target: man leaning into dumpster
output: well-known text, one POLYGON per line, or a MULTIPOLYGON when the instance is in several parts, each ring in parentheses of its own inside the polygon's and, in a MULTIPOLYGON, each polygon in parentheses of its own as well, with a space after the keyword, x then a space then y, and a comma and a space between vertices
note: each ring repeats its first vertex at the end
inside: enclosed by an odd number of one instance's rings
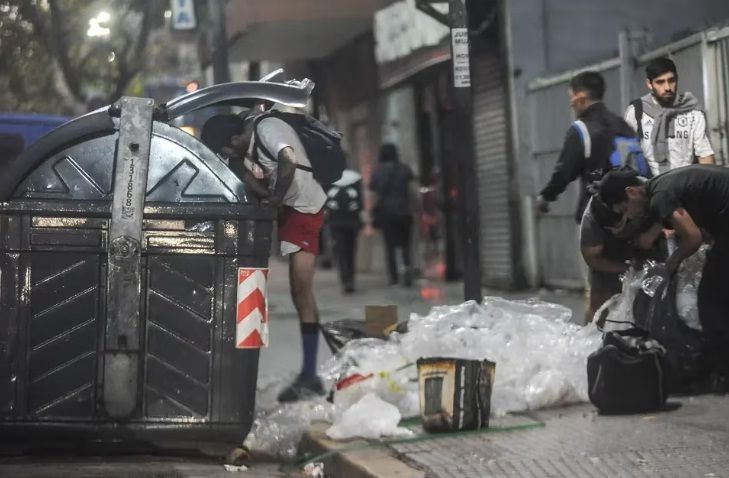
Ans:
POLYGON ((698 292, 699 315, 706 342, 708 355, 712 369, 712 388, 717 392, 729 392, 729 282, 725 276, 729 266, 729 169, 712 165, 692 165, 671 170, 646 181, 630 171, 612 171, 601 180, 599 187, 599 196, 603 203, 613 211, 628 219, 644 218, 644 224, 652 224, 639 238, 639 245, 646 250, 661 236, 664 227, 671 227, 678 238, 678 246, 665 263, 667 278, 675 275, 681 262, 695 252, 705 240, 713 240, 713 244, 707 253, 698 292))
POLYGON ((282 255, 289 255, 289 276, 292 300, 299 316, 303 350, 303 363, 300 373, 293 383, 280 392, 278 400, 282 402, 290 402, 325 393, 322 383, 316 372, 316 364, 319 336, 319 317, 313 290, 316 257, 319 252, 319 237, 324 218, 323 207, 328 197, 311 172, 296 168, 297 164, 311 165, 304 148, 295 131, 281 119, 272 117, 255 120, 262 112, 255 110, 242 115, 217 115, 204 124, 201 140, 211 149, 229 160, 231 169, 242 177, 261 200, 261 205, 279 208, 278 233, 282 255), (264 151, 276 156, 270 159, 264 151))

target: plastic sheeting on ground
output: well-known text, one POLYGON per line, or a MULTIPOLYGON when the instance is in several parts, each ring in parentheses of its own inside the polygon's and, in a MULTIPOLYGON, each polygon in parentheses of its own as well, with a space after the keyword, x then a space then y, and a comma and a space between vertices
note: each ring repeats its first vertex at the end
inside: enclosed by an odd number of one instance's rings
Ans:
MULTIPOLYGON (((496 376, 492 394, 491 413, 495 415, 560 405, 588 400, 586 370, 586 357, 600 346, 602 334, 592 325, 583 327, 570 323, 571 309, 539 300, 511 301, 496 297, 486 297, 482 305, 471 301, 459 305, 434 307, 426 316, 411 314, 407 333, 393 333, 387 340, 373 339, 359 339, 348 342, 338 354, 321 366, 320 373, 333 388, 333 405, 321 400, 284 405, 260 411, 247 444, 253 449, 259 449, 283 457, 292 457, 301 434, 312 419, 342 423, 351 407, 368 396, 375 397, 395 406, 403 418, 419 415, 419 397, 416 362, 419 357, 446 357, 481 360, 486 359, 496 362, 496 376)), ((376 421, 378 410, 386 411, 386 407, 368 407, 368 417, 357 415, 364 421, 376 421)))
MULTIPOLYGON (((650 296, 660 284, 647 280, 648 270, 657 264, 649 261, 640 269, 630 269, 622 275, 623 286, 622 293, 613 297, 596 312, 595 316, 600 317, 603 311, 607 311, 607 330, 626 327, 622 325, 609 325, 621 322, 635 322, 633 307, 637 293, 641 289, 650 296)), ((677 273, 676 298, 676 308, 679 316, 687 326, 695 330, 701 330, 698 309, 698 288, 700 283, 708 245, 703 245, 697 252, 682 262, 677 273)), ((655 276, 650 279, 662 279, 655 276)))
POLYGON ((266 377, 259 380, 256 401, 256 412, 253 426, 245 441, 245 445, 251 450, 268 455, 289 460, 295 457, 301 437, 313 421, 321 421, 332 422, 334 418, 334 406, 323 397, 312 400, 282 404, 277 402, 276 397, 281 388, 289 383, 294 377, 266 377))
POLYGON ((409 430, 398 426, 402 416, 397 407, 384 401, 371 391, 343 412, 326 432, 327 436, 336 440, 342 440, 357 437, 369 439, 376 439, 388 436, 409 436, 413 433, 409 430))
POLYGON ((350 405, 367 393, 375 392, 384 400, 397 406, 405 418, 419 413, 417 371, 412 365, 421 357, 446 357, 481 360, 486 359, 496 362, 496 377, 492 394, 491 413, 496 415, 588 400, 585 366, 587 356, 599 347, 602 335, 593 326, 581 327, 570 323, 571 309, 539 300, 511 301, 496 297, 486 297, 481 305, 471 301, 455 306, 434 307, 426 317, 412 314, 408 324, 408 333, 393 333, 386 342, 372 339, 352 341, 324 366, 325 377, 337 381, 357 374, 370 377, 335 391, 334 398, 337 409, 350 405))

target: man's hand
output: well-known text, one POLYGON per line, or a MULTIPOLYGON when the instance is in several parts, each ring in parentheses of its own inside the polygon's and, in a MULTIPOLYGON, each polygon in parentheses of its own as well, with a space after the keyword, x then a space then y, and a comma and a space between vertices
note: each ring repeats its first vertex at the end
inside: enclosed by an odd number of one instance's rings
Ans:
POLYGON ((260 203, 262 205, 260 206, 277 208, 281 205, 281 200, 272 196, 268 196, 270 197, 263 198, 260 203))
POLYGON ((537 198, 537 209, 539 213, 544 214, 548 213, 550 210, 550 205, 549 201, 545 200, 540 194, 537 198))

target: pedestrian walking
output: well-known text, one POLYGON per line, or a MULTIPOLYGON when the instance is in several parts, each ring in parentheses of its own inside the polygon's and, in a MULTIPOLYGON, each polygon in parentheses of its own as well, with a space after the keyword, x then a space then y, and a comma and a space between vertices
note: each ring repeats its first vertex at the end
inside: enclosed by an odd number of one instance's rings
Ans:
POLYGON ((333 239, 336 260, 343 292, 348 294, 355 292, 355 261, 357 246, 357 237, 362 226, 361 214, 362 210, 362 176, 357 172, 349 169, 344 171, 341 179, 335 182, 327 192, 327 224, 333 239))
POLYGON ((579 224, 580 250, 587 267, 588 302, 586 321, 591 321, 595 311, 609 298, 622 290, 618 275, 626 269, 621 260, 624 254, 625 245, 607 227, 614 227, 614 223, 600 225, 598 218, 605 219, 596 208, 600 205, 595 203, 591 209, 586 207, 590 196, 587 189, 590 183, 599 179, 611 166, 611 157, 615 151, 615 138, 631 138, 638 149, 635 133, 621 117, 609 111, 602 101, 606 88, 604 78, 598 72, 588 71, 572 77, 568 91, 569 102, 577 119, 568 129, 560 156, 549 181, 538 197, 538 207, 541 213, 549 212, 549 203, 555 200, 573 180, 580 178, 580 192, 575 218, 579 224))
POLYGON ((622 118, 609 111, 603 102, 606 87, 604 79, 599 72, 587 71, 574 76, 570 81, 568 91, 569 103, 577 119, 568 129, 559 158, 548 183, 539 194, 537 201, 538 210, 544 213, 549 211, 549 203, 555 201, 564 191, 570 183, 579 178, 581 183, 578 203, 574 219, 579 224, 589 198, 587 187, 591 182, 598 180, 609 169, 610 157, 615 149, 614 140, 616 136, 634 138, 635 133, 622 118))
POLYGON ((413 217, 413 207, 411 199, 411 182, 414 178, 412 171, 409 166, 400 161, 397 148, 394 144, 388 143, 381 146, 379 157, 379 162, 372 175, 369 188, 375 195, 375 205, 372 212, 373 226, 382 230, 385 243, 387 268, 390 285, 401 283, 409 287, 412 282, 411 255, 411 232, 413 217), (398 252, 400 252, 403 268, 402 280, 400 277, 397 258, 398 252))
POLYGON ((678 73, 673 61, 664 57, 655 59, 648 63, 645 70, 648 93, 631 103, 625 111, 625 120, 638 134, 641 140, 641 147, 654 176, 677 167, 690 165, 698 162, 704 164, 715 164, 714 153, 706 132, 706 118, 695 96, 690 92, 678 93, 678 73))
POLYGON ((729 392, 729 281, 726 276, 729 269, 729 205, 729 170, 720 166, 708 165, 691 165, 674 169, 646 181, 631 171, 616 171, 608 173, 601 181, 599 187, 599 197, 612 211, 623 216, 624 220, 645 218, 650 226, 639 237, 638 242, 642 248, 650 248, 660 236, 665 226, 673 228, 678 239, 678 246, 665 263, 666 275, 670 277, 675 275, 682 261, 696 252, 703 242, 710 240, 714 243, 707 253, 698 292, 699 315, 712 368, 712 388, 718 392, 729 392))
POLYGON ((311 170, 299 169, 297 165, 311 168, 311 162, 295 130, 279 117, 268 117, 256 120, 257 113, 251 112, 243 117, 232 115, 222 115, 211 118, 203 127, 202 140, 214 151, 231 158, 231 165, 242 164, 242 168, 231 168, 239 171, 245 181, 261 199, 261 205, 279 208, 278 234, 282 256, 289 256, 289 276, 291 296, 299 317, 302 341, 303 357, 301 370, 297 378, 278 395, 278 400, 282 402, 296 401, 311 396, 324 394, 323 384, 315 371, 319 339, 319 315, 313 291, 316 257, 319 252, 319 239, 324 217, 323 207, 327 198, 323 188, 314 178, 311 170))

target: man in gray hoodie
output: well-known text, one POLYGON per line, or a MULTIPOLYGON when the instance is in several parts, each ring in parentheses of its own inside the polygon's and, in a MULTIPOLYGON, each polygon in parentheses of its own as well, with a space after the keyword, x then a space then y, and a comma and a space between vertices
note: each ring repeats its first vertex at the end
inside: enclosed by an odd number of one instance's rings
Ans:
POLYGON ((649 62, 646 67, 646 84, 650 92, 631 103, 625 113, 625 121, 636 130, 641 140, 642 149, 654 176, 675 168, 689 165, 698 162, 704 164, 715 164, 714 153, 706 133, 706 118, 695 96, 689 92, 677 94, 678 76, 676 67, 673 61, 662 56, 649 62))

